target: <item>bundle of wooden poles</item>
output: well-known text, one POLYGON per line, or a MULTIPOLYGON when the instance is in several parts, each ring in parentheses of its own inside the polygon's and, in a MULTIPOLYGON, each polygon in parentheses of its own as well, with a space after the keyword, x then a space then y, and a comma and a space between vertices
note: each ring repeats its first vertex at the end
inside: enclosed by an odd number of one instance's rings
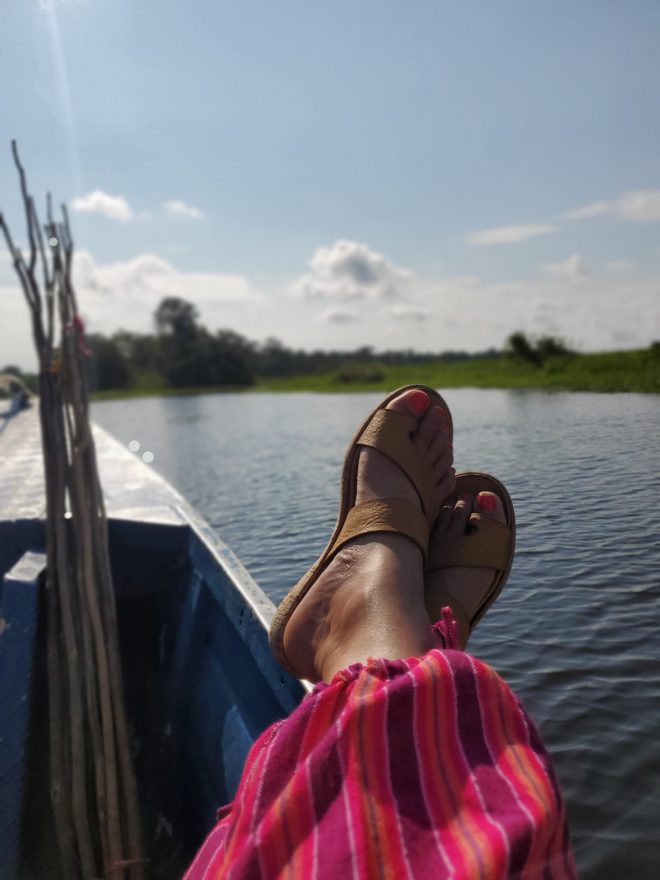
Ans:
POLYGON ((14 141, 13 157, 18 172, 27 228, 26 254, 16 244, 1 212, 0 225, 29 307, 39 366, 39 406, 43 446, 47 508, 46 537, 47 560, 48 658, 51 796, 61 857, 61 875, 74 880, 142 880, 147 872, 142 853, 138 799, 122 687, 115 605, 109 558, 107 522, 89 416, 84 360, 87 355, 72 280, 73 244, 66 207, 57 221, 48 195, 46 222, 42 227, 14 141))

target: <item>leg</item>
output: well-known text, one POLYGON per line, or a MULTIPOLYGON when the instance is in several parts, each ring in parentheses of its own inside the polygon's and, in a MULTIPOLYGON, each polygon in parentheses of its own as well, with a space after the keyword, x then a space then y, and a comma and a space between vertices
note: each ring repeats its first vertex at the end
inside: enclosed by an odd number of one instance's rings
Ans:
MULTIPOLYGON (((430 622, 424 606, 424 577, 422 553, 416 545, 403 536, 380 533, 356 539, 340 551, 295 610, 285 632, 286 653, 301 677, 329 681, 338 670, 372 656, 396 658, 421 655, 431 648, 430 622)), ((415 415, 420 420, 414 443, 419 455, 434 465, 435 491, 442 500, 453 490, 452 453, 442 409, 429 406, 429 398, 422 390, 405 391, 387 407, 415 415)), ((360 453, 356 504, 379 498, 400 498, 419 505, 416 490, 398 467, 376 450, 366 449, 360 453)))

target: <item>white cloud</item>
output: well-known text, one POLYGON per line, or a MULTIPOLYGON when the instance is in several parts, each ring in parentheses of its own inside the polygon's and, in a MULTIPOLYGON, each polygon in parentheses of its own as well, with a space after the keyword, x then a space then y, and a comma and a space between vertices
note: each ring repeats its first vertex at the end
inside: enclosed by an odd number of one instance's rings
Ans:
POLYGON ((584 206, 568 212, 563 215, 563 219, 574 220, 588 219, 605 214, 616 214, 624 219, 639 222, 660 222, 660 190, 635 190, 624 193, 619 199, 607 202, 599 202, 584 206))
MULTIPOLYGON (((257 341, 275 335, 290 347, 343 349, 360 345, 424 351, 477 350, 500 346, 510 333, 520 329, 535 335, 555 334, 586 350, 647 346, 657 334, 660 321, 660 273, 645 276, 639 271, 627 273, 624 266, 608 266, 609 270, 583 276, 575 284, 566 270, 578 271, 581 262, 572 258, 556 265, 565 267, 563 272, 543 272, 514 281, 487 282, 477 277, 423 279, 406 272, 403 280, 406 300, 374 299, 373 290, 354 301, 339 298, 293 299, 288 288, 271 287, 262 297, 247 276, 181 271, 161 255, 144 253, 122 262, 102 263, 86 252, 78 252, 75 259, 75 280, 81 311, 90 332, 111 333, 120 327, 136 332, 153 332, 153 313, 163 296, 181 296, 198 307, 202 322, 209 328, 230 327, 257 341)), ((12 362, 34 368, 34 359, 28 311, 21 291, 8 269, 7 283, 0 277, 0 365, 12 362)), ((365 265, 357 269, 357 277, 366 278, 365 265)), ((375 287, 384 283, 374 268, 375 287)), ((385 267, 393 264, 380 255, 385 267)))
POLYGON ((90 253, 82 251, 74 256, 74 282, 82 297, 82 302, 93 300, 89 308, 90 314, 95 314, 94 309, 100 305, 117 317, 115 326, 135 322, 135 317, 144 314, 149 316, 162 297, 177 296, 190 300, 203 309, 216 310, 230 304, 240 304, 247 305, 259 299, 245 276, 215 273, 181 272, 157 254, 144 253, 129 261, 106 264, 97 263, 90 253))
POLYGON ((179 297, 191 302, 198 308, 203 323, 211 329, 230 326, 243 332, 249 331, 251 311, 263 301, 245 276, 206 272, 182 272, 158 255, 145 253, 124 262, 99 264, 89 252, 81 251, 75 254, 73 276, 81 311, 90 332, 112 333, 121 327, 136 332, 153 332, 153 313, 163 297, 179 297))
POLYGON ((297 279, 292 286, 294 295, 309 299, 355 300, 385 298, 405 295, 405 291, 413 277, 412 273, 396 266, 380 254, 357 242, 338 240, 332 246, 318 248, 310 262, 310 272, 297 279))
POLYGON ((134 219, 134 212, 124 196, 114 196, 106 193, 101 190, 94 190, 86 195, 77 197, 72 200, 71 205, 74 211, 82 213, 97 213, 112 219, 127 222, 134 219))
POLYGON ((194 220, 199 220, 203 218, 202 212, 197 208, 187 204, 180 200, 169 200, 164 203, 164 207, 168 215, 172 217, 182 217, 194 220))
POLYGON ((622 260, 614 260, 606 263, 606 269, 611 272, 618 273, 630 273, 635 271, 635 264, 629 261, 620 259, 622 260))
POLYGON ((660 190, 639 190, 628 192, 622 196, 618 203, 618 208, 622 216, 626 219, 642 222, 656 222, 660 221, 660 190))
POLYGON ((573 254, 563 261, 555 263, 546 264, 542 267, 545 274, 575 278, 587 275, 590 271, 582 256, 578 254, 573 254))
POLYGON ((512 244, 521 242, 531 238, 548 235, 557 232, 558 226, 551 224, 529 224, 522 225, 499 227, 482 230, 468 235, 466 241, 473 245, 485 245, 512 244))
POLYGON ((430 317, 431 311, 427 308, 411 305, 398 305, 386 309, 386 314, 390 317, 397 320, 421 322, 430 317))
POLYGON ((330 309, 322 314, 321 319, 325 322, 336 324, 347 324, 354 323, 360 320, 359 316, 354 311, 339 309, 330 309))
POLYGON ((571 220, 575 220, 588 219, 608 213, 612 212, 614 203, 601 201, 578 208, 568 212, 562 215, 562 219, 571 220))

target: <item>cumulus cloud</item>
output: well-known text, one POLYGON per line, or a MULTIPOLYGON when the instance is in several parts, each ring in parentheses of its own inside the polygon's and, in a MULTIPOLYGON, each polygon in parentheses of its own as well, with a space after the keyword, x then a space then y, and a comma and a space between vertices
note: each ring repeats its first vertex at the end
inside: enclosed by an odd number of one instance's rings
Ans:
POLYGON ((582 256, 576 253, 570 256, 565 260, 560 262, 546 264, 542 267, 544 272, 547 274, 571 278, 575 278, 587 275, 590 271, 582 256))
POLYGON ((97 189, 83 196, 76 197, 71 201, 71 206, 74 211, 82 213, 97 213, 109 218, 123 222, 128 222, 134 219, 135 215, 133 210, 124 196, 114 196, 97 189))
POLYGON ((91 331, 110 333, 121 327, 140 332, 153 330, 153 313, 163 297, 178 297, 188 300, 198 307, 203 322, 211 328, 245 323, 247 308, 260 303, 261 299, 245 276, 206 272, 182 272, 157 254, 144 253, 126 261, 105 264, 97 262, 89 252, 82 251, 75 253, 73 275, 82 312, 91 331))
POLYGON ((466 240, 470 245, 480 245, 515 244, 536 237, 548 235, 557 232, 558 228, 555 224, 528 224, 490 228, 473 233, 467 236, 466 240))
POLYGON ((181 200, 169 200, 164 203, 165 212, 171 217, 181 217, 194 220, 199 220, 203 218, 202 212, 197 208, 187 204, 181 200))
POLYGON ((331 309, 324 312, 321 317, 322 321, 334 324, 347 324, 354 323, 360 320, 360 319, 357 313, 353 311, 341 309, 331 309))
POLYGON ((418 306, 410 305, 398 305, 386 309, 386 314, 390 317, 397 320, 421 322, 427 319, 431 314, 430 309, 418 306))
POLYGON ((310 262, 310 272, 297 279, 292 286, 295 295, 310 299, 357 300, 403 296, 413 277, 411 272, 396 266, 380 254, 357 242, 339 240, 330 246, 317 249, 310 262))

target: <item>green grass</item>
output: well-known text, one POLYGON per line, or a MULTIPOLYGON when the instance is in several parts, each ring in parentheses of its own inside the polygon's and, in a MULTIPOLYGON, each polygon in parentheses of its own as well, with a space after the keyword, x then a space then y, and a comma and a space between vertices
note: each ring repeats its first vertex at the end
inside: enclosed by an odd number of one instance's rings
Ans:
POLYGON ((285 379, 260 379, 256 386, 259 390, 278 391, 346 391, 385 390, 416 382, 440 388, 472 387, 489 388, 522 388, 556 390, 614 392, 660 392, 660 358, 647 350, 598 354, 576 355, 553 359, 542 367, 517 363, 505 357, 452 363, 437 361, 415 366, 384 367, 382 381, 341 383, 335 373, 292 377, 285 379))
POLYGON ((154 386, 118 391, 97 392, 91 396, 96 400, 150 396, 171 396, 233 391, 288 392, 292 391, 339 392, 390 390, 405 384, 420 383, 439 388, 473 387, 488 388, 518 388, 577 391, 660 393, 660 356, 657 351, 645 350, 564 356, 552 359, 541 367, 516 362, 504 357, 448 363, 438 361, 412 366, 381 367, 382 378, 375 381, 342 381, 337 372, 275 379, 260 378, 249 388, 210 387, 174 389, 154 386))

